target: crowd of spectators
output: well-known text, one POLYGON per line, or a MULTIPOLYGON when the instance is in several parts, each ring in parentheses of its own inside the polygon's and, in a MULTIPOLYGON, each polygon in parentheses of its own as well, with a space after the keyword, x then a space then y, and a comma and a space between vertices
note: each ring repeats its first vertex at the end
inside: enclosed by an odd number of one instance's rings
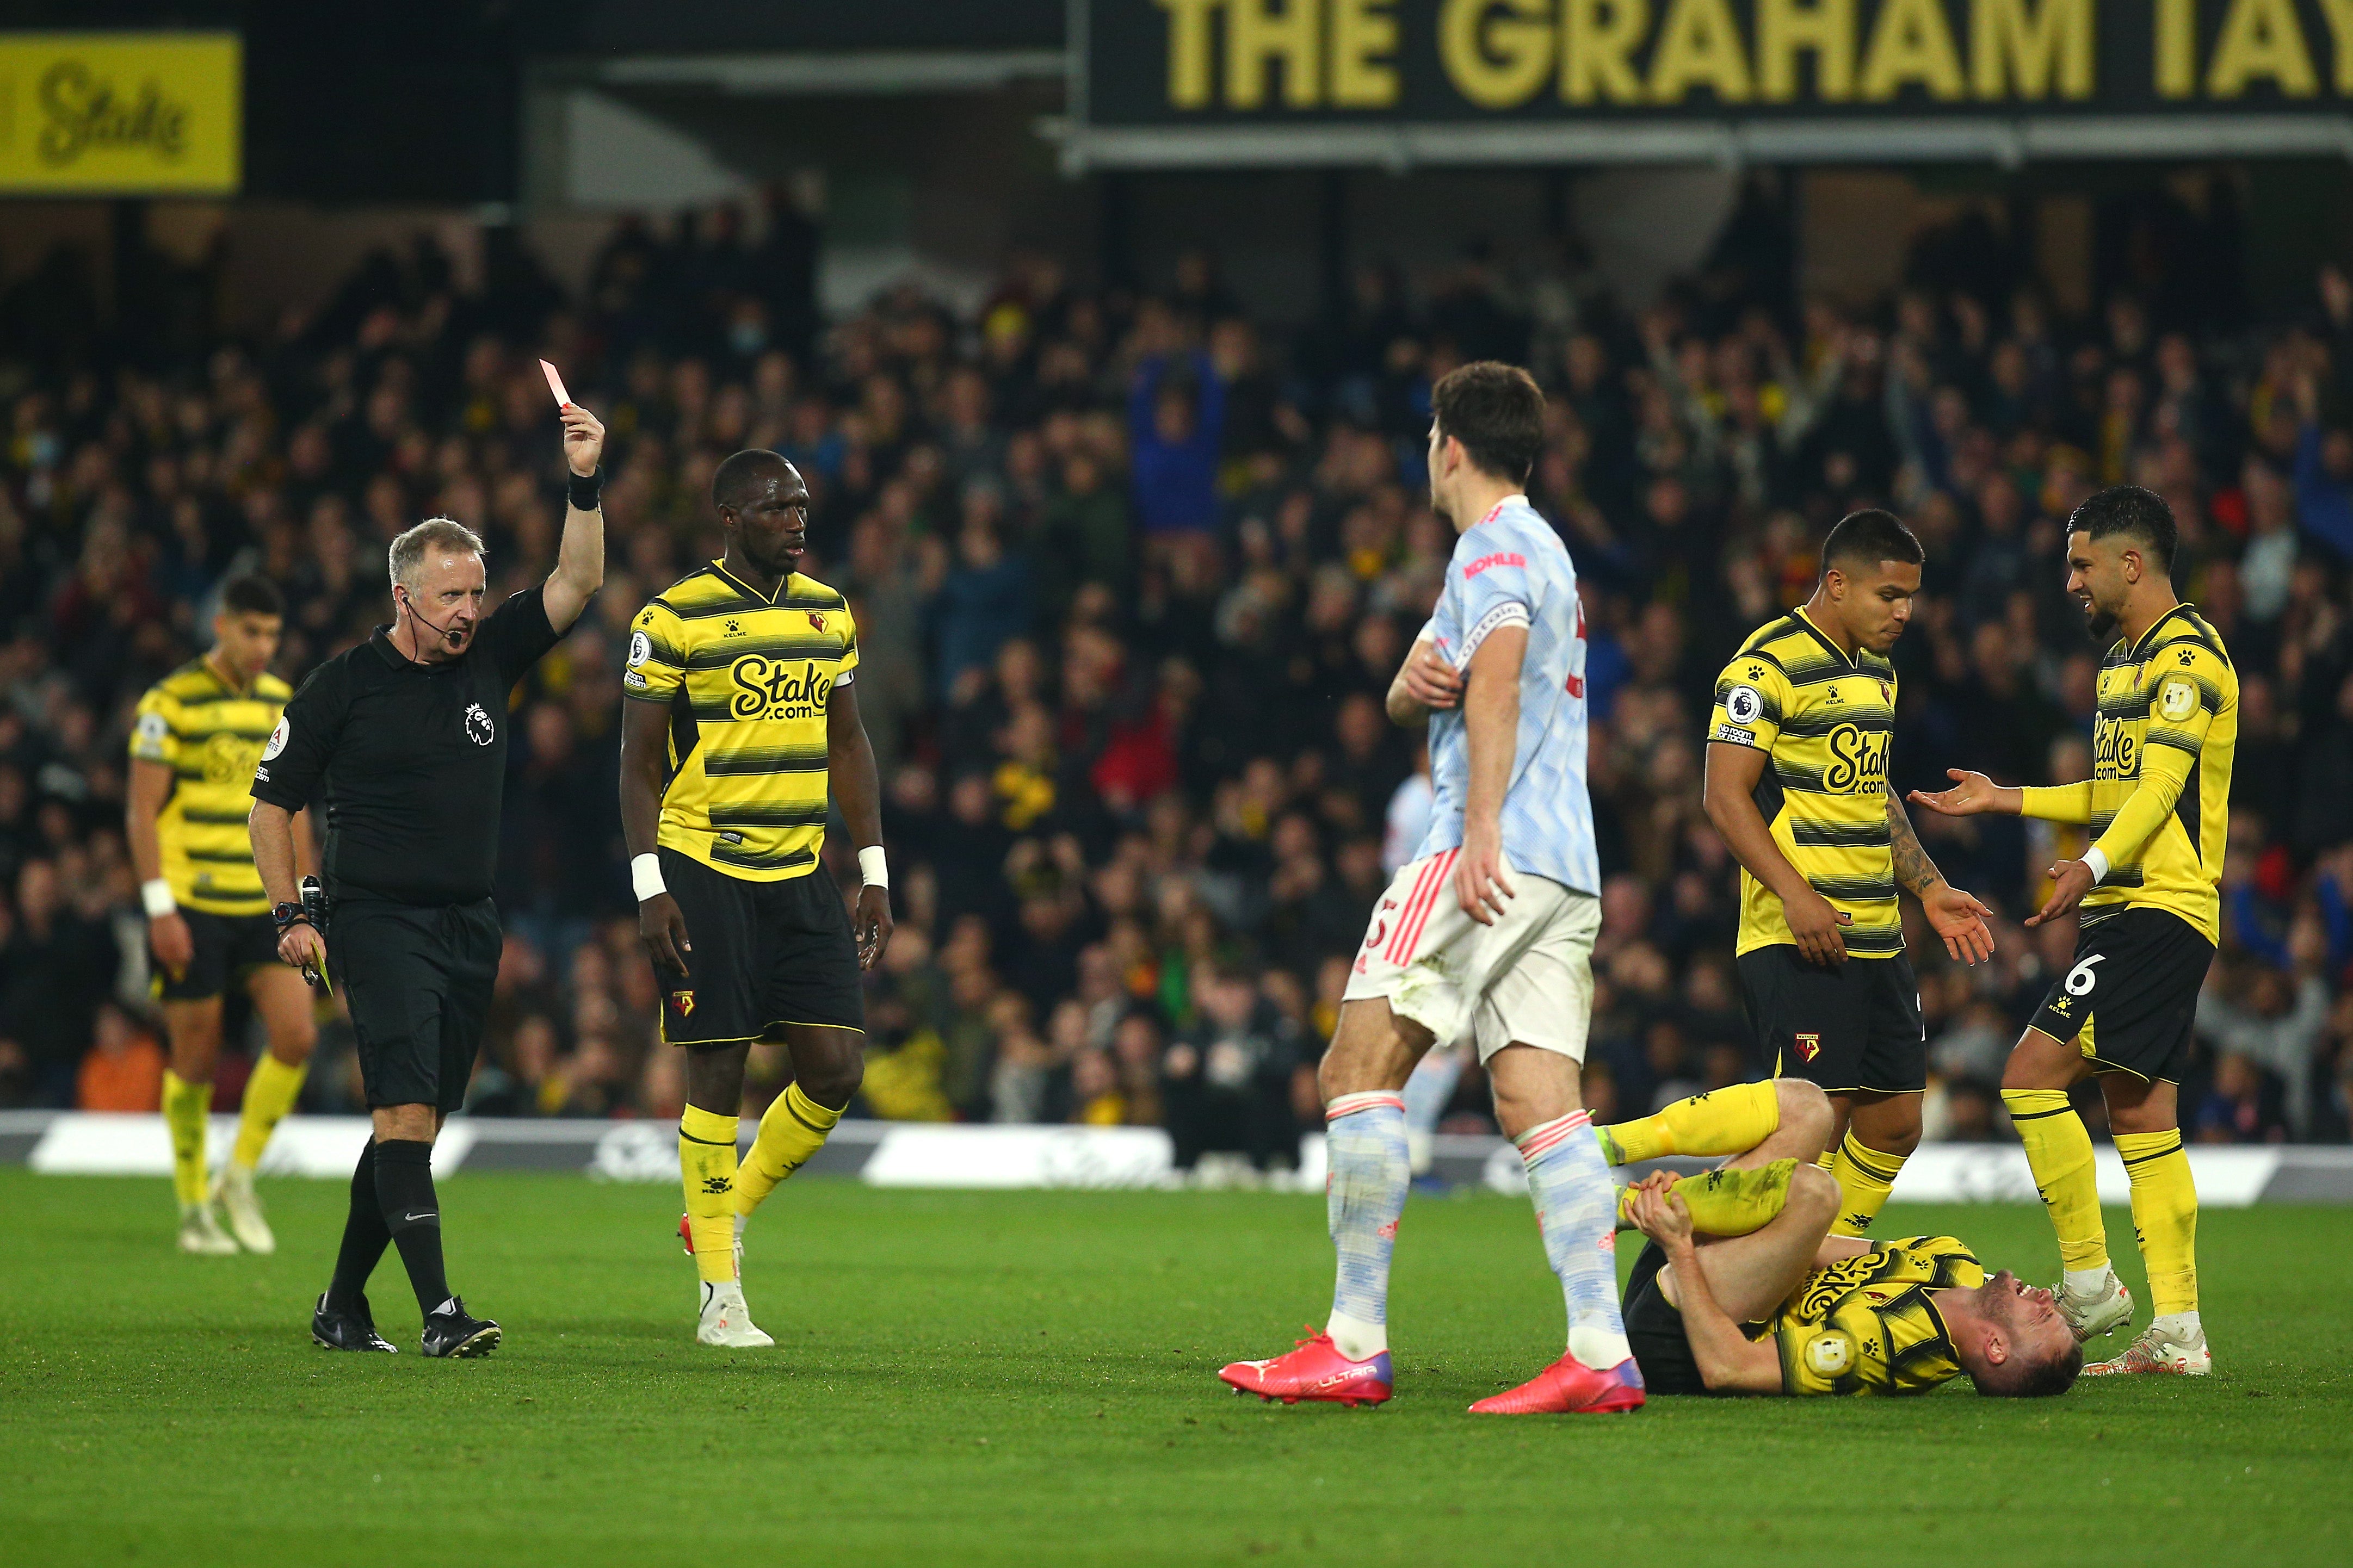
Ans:
MULTIPOLYGON (((1369 267, 1340 312, 1297 334, 1266 331, 1197 250, 1155 290, 1079 288, 1051 257, 1018 255, 969 317, 904 288, 829 324, 807 309, 806 246, 720 221, 617 229, 576 301, 514 261, 496 289, 469 295, 428 247, 372 262, 317 309, 164 359, 76 348, 34 330, 72 269, 46 268, 0 306, 0 1103, 152 1105, 155 1062, 142 919, 121 835, 126 724, 143 686, 202 648, 215 585, 249 565, 286 587, 290 678, 386 620, 384 544, 423 515, 451 515, 486 536, 494 594, 548 571, 561 510, 557 432, 533 357, 549 357, 607 424, 608 580, 590 615, 519 691, 499 891, 509 935, 474 1110, 527 1116, 675 1115, 682 1083, 636 933, 615 799, 618 652, 639 604, 720 547, 706 496, 713 465, 742 446, 771 447, 801 466, 816 500, 807 571, 848 593, 860 628, 860 703, 883 773, 899 932, 871 985, 864 1115, 1167 1126, 1186 1166, 1212 1150, 1261 1169, 1286 1163, 1317 1114, 1312 1070, 1385 871, 1408 855, 1428 790, 1417 738, 1385 722, 1380 696, 1435 596, 1453 536, 1428 508, 1421 458, 1430 382, 1468 357, 1526 362, 1550 392, 1549 440, 1529 490, 1571 549, 1587 598, 1594 798, 1606 886, 1588 1098, 1610 1115, 1759 1074, 1731 965, 1737 872, 1701 812, 1702 731, 1712 677, 1746 632, 1811 591, 1819 538, 1846 509, 1884 500, 1911 520, 1928 549, 1924 595, 1904 642, 1894 788, 1940 784, 1949 765, 2029 784, 2088 776, 2096 654, 2063 588, 2061 520, 2097 486, 2130 479, 2168 496, 2183 529, 2176 581, 2227 639, 2243 683, 2221 949, 2202 1008, 2184 1125, 2203 1142, 2346 1138, 2353 1068, 2353 282, 2327 269, 2304 314, 2227 333, 2166 320, 2128 293, 2062 321, 2037 293, 1910 287, 1871 311, 1688 288, 1630 314, 1568 269, 1472 260, 1425 279, 1369 267)), ((1999 910, 1995 961, 1962 969, 1913 930, 1934 1066, 1931 1138, 2004 1137, 1994 1084, 2030 1005, 2069 962, 2073 925, 2020 926, 2071 829, 1915 814, 1945 872, 1999 910)), ((356 1104, 347 1033, 328 1020, 307 1106, 356 1104)), ((1488 1128, 1473 1069, 1445 1129, 1488 1128)), ((776 1093, 786 1064, 762 1052, 750 1093, 776 1093)))

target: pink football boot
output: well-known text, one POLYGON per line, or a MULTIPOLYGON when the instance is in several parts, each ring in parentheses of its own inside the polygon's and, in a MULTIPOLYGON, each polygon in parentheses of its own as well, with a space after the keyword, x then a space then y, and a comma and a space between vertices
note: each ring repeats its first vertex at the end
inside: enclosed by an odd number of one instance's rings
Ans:
POLYGON ((1392 1397, 1392 1363, 1386 1350, 1361 1363, 1345 1358, 1329 1336, 1308 1327, 1309 1337, 1298 1341, 1293 1352, 1268 1360, 1238 1362, 1222 1368, 1218 1376, 1239 1392, 1257 1394, 1269 1402, 1279 1399, 1287 1405, 1304 1400, 1340 1403, 1350 1407, 1379 1405, 1392 1397))
POLYGON ((1559 1359, 1525 1384, 1472 1405, 1471 1414, 1629 1413, 1642 1406, 1646 1400, 1644 1384, 1631 1356, 1608 1370, 1599 1371, 1588 1367, 1566 1352, 1559 1359))

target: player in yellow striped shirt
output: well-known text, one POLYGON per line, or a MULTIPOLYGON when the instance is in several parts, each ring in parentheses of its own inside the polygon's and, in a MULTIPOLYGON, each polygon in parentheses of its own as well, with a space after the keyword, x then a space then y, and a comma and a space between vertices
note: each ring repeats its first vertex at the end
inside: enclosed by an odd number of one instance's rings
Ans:
POLYGON ((740 1234, 752 1211, 821 1146, 862 1080, 863 1015, 860 970, 879 961, 892 931, 875 762, 854 700, 857 629, 844 595, 795 570, 805 550, 809 494, 797 469, 772 451, 745 450, 721 463, 712 485, 727 552, 656 596, 635 619, 626 668, 620 799, 644 940, 664 993, 663 1039, 690 1052, 679 1145, 687 1213, 681 1227, 696 1260, 701 1289, 699 1343, 752 1349, 774 1342, 749 1321, 740 1280, 740 1234), (791 1058, 794 1079, 768 1108, 739 1170, 738 1120, 748 1047, 754 1041, 782 1042, 791 1058), (855 928, 831 877, 819 865, 830 801, 839 802, 862 871, 855 928))
MULTIPOLYGON (((156 987, 172 1047, 162 1107, 172 1140, 181 1251, 204 1255, 274 1251, 274 1238, 253 1192, 253 1174, 269 1137, 298 1097, 315 1036, 311 992, 298 973, 280 961, 270 903, 256 869, 246 826, 251 777, 291 691, 268 667, 277 654, 283 626, 283 598, 269 580, 249 574, 226 583, 213 623, 215 647, 150 688, 138 705, 132 735, 126 833, 148 918, 156 987), (224 994, 232 981, 244 986, 265 1025, 269 1045, 246 1085, 238 1135, 208 1194, 205 1181, 207 1121, 221 1038, 224 994), (226 1212, 234 1241, 215 1218, 214 1205, 226 1212)), ((296 836, 307 857, 308 829, 296 836)))
POLYGON ((2199 1313, 2195 1262, 2196 1194, 2179 1126, 2178 1084, 2189 1062, 2197 1000, 2219 939, 2219 894, 2239 709, 2239 679, 2214 628, 2175 595, 2169 576, 2179 532, 2168 503, 2149 490, 2124 485, 2094 495, 2069 519, 2067 583, 2096 639, 2114 637, 2099 675, 2093 779, 2052 788, 1999 787, 1982 774, 1950 769, 1954 788, 1911 798, 1946 816, 2005 813, 2087 826, 2094 841, 2083 858, 2052 866, 2053 892, 2027 925, 2042 925, 2082 908, 2074 965, 2052 989, 2010 1056, 2001 1091, 2057 1231, 2065 1275, 2054 1295, 2079 1341, 2129 1325, 2134 1302, 2111 1268, 2094 1183, 2093 1144, 2066 1092, 2086 1075, 2096 1075, 2128 1178, 2136 1231, 2154 1298, 2152 1323, 2123 1353, 2085 1372, 2206 1374, 2212 1364, 2199 1313))
POLYGON ((1833 1151, 1823 1159, 1843 1198, 1834 1234, 1857 1237, 1870 1226, 1920 1134, 1926 1061, 1917 984, 1905 950, 1896 889, 1910 890, 1954 959, 1972 963, 1993 952, 1984 905, 1942 879, 1887 787, 1896 690, 1889 652, 1906 627, 1925 558, 1917 538, 1893 514, 1872 508, 1843 518, 1824 541, 1820 583, 1806 605, 1757 630, 1720 676, 1707 743, 1705 805, 1711 820, 1743 868, 1737 960, 1747 1011, 1763 1046, 1778 1058, 1774 1072, 1812 1080, 1831 1099, 1833 1151))

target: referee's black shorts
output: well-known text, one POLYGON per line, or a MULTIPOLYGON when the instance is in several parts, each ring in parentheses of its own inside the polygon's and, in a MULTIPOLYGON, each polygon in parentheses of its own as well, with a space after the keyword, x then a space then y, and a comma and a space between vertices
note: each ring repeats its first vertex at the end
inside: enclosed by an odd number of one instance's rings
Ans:
POLYGON ((665 847, 658 851, 665 885, 681 908, 691 943, 685 978, 655 970, 665 994, 660 1024, 665 1043, 691 1047, 712 1047, 778 1037, 786 1026, 814 1026, 864 1030, 862 982, 851 923, 837 885, 821 866, 797 877, 767 882, 733 877, 665 847))
POLYGON ((2189 1066, 2198 998, 2217 948, 2189 922, 2164 910, 2138 906, 2082 926, 2072 968, 2052 985, 2030 1026, 2063 1042, 2073 1039, 2094 1071, 2122 1071, 2145 1081, 2180 1082, 2189 1066))
POLYGON ((502 930, 491 899, 443 906, 420 906, 375 899, 337 898, 332 907, 327 942, 330 977, 344 997, 353 1023, 367 1105, 372 1108, 427 1103, 446 1114, 462 1107, 480 1044, 501 953, 502 930))
POLYGON ((1831 1094, 1922 1091, 1926 1082, 1926 1054, 1917 982, 1907 957, 1849 958, 1840 965, 1826 968, 1808 963, 1794 945, 1777 944, 1741 953, 1736 961, 1746 1010, 1762 1048, 1778 1061, 1774 1076, 1806 1079, 1831 1094))
POLYGON ((279 963, 277 930, 270 914, 221 915, 182 905, 179 911, 190 932, 193 952, 189 964, 175 976, 156 963, 153 981, 155 994, 163 1001, 202 1001, 222 996, 231 984, 267 965, 279 963))

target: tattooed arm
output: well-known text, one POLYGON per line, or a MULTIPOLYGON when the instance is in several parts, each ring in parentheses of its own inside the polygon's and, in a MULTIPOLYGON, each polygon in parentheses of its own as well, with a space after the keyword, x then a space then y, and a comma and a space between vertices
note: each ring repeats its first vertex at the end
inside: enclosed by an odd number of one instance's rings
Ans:
POLYGON ((1894 881, 1917 898, 1928 921, 1955 961, 1972 964, 1993 955, 1993 942, 1987 921, 1993 911, 1972 896, 1947 884, 1921 844, 1895 793, 1886 795, 1894 881))
POLYGON ((1891 790, 1886 798, 1894 879, 1897 884, 1925 901, 1933 889, 1945 880, 1920 842, 1897 795, 1891 790))

